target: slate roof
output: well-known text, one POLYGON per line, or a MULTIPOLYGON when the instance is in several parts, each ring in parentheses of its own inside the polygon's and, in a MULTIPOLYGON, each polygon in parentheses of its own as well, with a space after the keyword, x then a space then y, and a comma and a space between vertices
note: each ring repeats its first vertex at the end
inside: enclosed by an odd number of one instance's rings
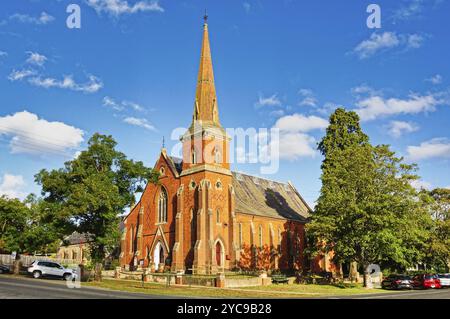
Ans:
MULTIPOLYGON (((283 183, 249 175, 241 172, 236 172, 232 171, 232 181, 235 191, 235 209, 237 213, 241 213, 267 217, 287 219, 306 222, 311 213, 311 209, 298 192, 290 183, 283 183)), ((182 159, 170 156, 168 157, 172 162, 180 175, 182 168, 182 159)))
POLYGON ((90 241, 91 239, 90 235, 85 233, 83 233, 81 234, 75 231, 70 235, 64 238, 64 242, 68 244, 69 245, 73 245, 82 244, 90 241))

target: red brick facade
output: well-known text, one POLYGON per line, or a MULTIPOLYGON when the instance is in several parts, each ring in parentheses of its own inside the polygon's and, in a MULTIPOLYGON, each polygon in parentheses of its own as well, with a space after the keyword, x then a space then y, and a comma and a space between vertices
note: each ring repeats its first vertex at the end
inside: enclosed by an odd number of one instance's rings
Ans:
MULTIPOLYGON (((155 167, 161 174, 158 185, 148 184, 140 200, 125 219, 121 245, 121 267, 148 267, 155 271, 169 268, 173 271, 191 271, 198 274, 220 272, 238 267, 240 258, 245 254, 245 247, 251 247, 253 255, 260 247, 267 247, 268 255, 266 265, 261 265, 254 261, 255 266, 276 269, 304 269, 308 264, 304 257, 305 239, 304 220, 295 218, 288 218, 278 214, 265 215, 256 210, 249 212, 237 206, 236 186, 242 188, 230 170, 229 157, 229 138, 219 121, 208 35, 208 29, 205 23, 193 119, 191 126, 181 139, 183 146, 183 160, 177 163, 162 150, 160 157, 155 167)), ((294 188, 285 184, 289 196, 295 196, 303 212, 309 213, 309 209, 294 188)))

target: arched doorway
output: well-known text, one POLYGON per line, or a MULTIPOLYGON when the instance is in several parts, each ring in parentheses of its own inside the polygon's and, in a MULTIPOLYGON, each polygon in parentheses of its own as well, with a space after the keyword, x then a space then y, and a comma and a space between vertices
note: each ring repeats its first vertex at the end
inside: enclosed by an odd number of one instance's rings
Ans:
POLYGON ((164 250, 162 245, 161 242, 158 242, 155 247, 154 249, 153 256, 153 261, 156 267, 158 267, 159 264, 164 263, 164 250))
POLYGON ((223 251, 222 246, 219 240, 218 242, 217 240, 216 245, 216 263, 219 267, 223 266, 223 251))

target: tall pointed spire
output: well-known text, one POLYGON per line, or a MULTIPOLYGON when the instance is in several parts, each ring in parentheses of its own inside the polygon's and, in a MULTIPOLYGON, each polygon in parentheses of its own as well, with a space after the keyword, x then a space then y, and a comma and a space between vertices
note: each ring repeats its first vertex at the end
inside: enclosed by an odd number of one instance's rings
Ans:
POLYGON ((218 114, 217 100, 214 79, 208 31, 207 16, 205 11, 203 30, 203 36, 200 61, 196 91, 196 95, 194 107, 193 121, 209 122, 214 125, 220 126, 218 114))

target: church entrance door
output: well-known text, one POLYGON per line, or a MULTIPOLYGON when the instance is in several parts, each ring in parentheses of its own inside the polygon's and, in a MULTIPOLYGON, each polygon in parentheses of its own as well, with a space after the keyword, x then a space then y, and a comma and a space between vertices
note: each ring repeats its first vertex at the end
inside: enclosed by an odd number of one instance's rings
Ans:
POLYGON ((164 251, 160 241, 158 242, 154 248, 153 259, 155 265, 157 268, 159 264, 164 263, 164 251))

